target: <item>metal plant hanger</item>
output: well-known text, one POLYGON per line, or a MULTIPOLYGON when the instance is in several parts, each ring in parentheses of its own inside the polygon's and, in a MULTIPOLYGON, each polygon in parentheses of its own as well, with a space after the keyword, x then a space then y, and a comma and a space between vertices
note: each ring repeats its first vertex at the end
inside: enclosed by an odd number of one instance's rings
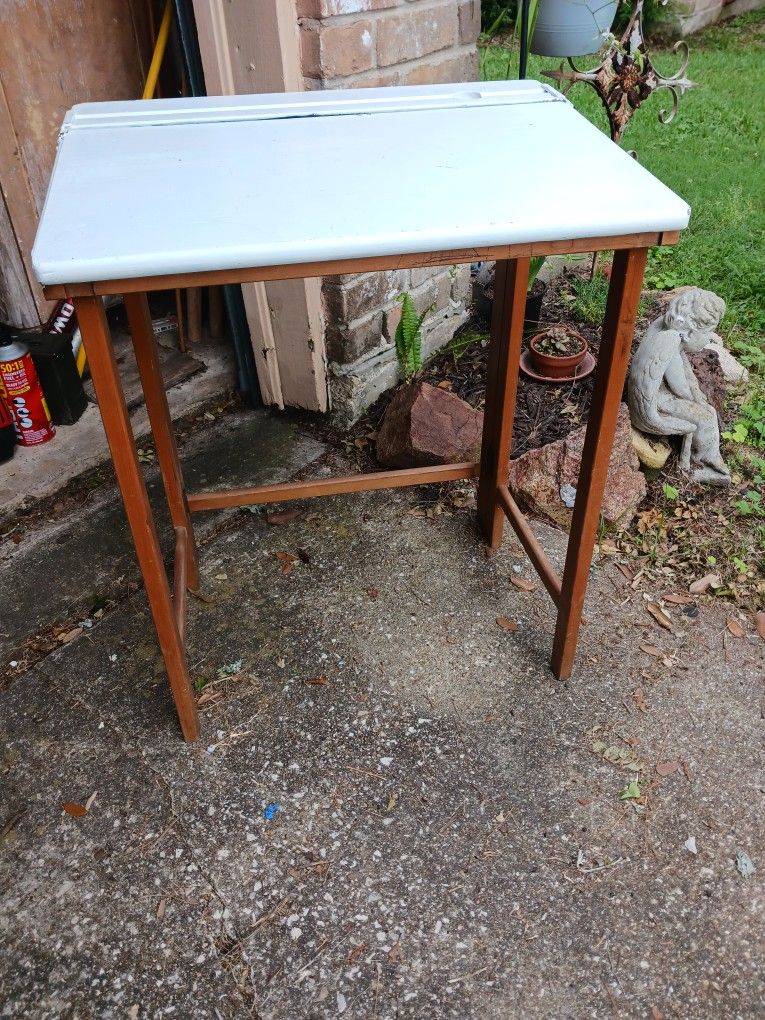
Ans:
POLYGON ((672 106, 669 111, 659 110, 659 120, 665 124, 670 123, 676 114, 680 97, 696 84, 684 76, 689 58, 689 47, 683 39, 675 43, 673 51, 680 54, 681 66, 672 77, 664 77, 654 66, 646 50, 646 44, 643 36, 642 19, 644 0, 636 0, 629 22, 620 39, 613 38, 598 66, 586 71, 578 70, 571 57, 567 58, 569 68, 562 63, 558 71, 543 71, 544 76, 567 84, 563 91, 567 92, 576 82, 585 82, 593 87, 605 108, 609 122, 611 139, 618 144, 632 116, 647 98, 659 89, 668 89, 672 95, 672 106))

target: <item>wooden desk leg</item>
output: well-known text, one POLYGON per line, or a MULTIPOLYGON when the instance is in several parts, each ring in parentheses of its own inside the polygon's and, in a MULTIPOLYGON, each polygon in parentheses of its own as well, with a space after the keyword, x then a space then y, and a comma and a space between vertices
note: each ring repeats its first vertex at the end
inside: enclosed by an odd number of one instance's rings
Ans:
POLYGON ((186 554, 186 581, 189 590, 198 591, 199 583, 197 550, 183 480, 166 394, 163 384, 157 349, 146 294, 134 293, 123 296, 148 414, 155 442, 159 464, 172 521, 174 528, 184 528, 187 533, 186 554))
POLYGON ((491 345, 489 353, 477 507, 479 525, 490 550, 496 550, 501 543, 505 517, 497 498, 498 485, 507 485, 516 398, 530 260, 526 258, 496 262, 491 332, 491 345))
POLYGON ((572 670, 585 595, 609 464, 611 451, 630 354, 648 248, 615 251, 599 354, 568 545, 552 655, 552 668, 558 679, 568 679, 572 670))
POLYGON ((75 307, 117 479, 123 500, 159 641, 184 737, 188 741, 196 740, 199 734, 198 714, 188 675, 183 645, 177 627, 167 578, 138 457, 103 306, 100 297, 77 297, 75 307))

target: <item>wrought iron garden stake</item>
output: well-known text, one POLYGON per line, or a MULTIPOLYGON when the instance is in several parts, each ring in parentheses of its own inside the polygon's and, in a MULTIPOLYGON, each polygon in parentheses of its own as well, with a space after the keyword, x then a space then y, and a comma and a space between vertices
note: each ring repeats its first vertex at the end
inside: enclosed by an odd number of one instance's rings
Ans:
POLYGON ((562 64, 557 71, 542 71, 544 75, 559 82, 569 83, 565 91, 577 82, 586 82, 592 86, 605 107, 609 122, 611 139, 618 143, 630 119, 643 102, 655 91, 666 88, 672 93, 672 108, 668 111, 661 109, 658 116, 662 123, 669 123, 676 114, 680 96, 696 84, 685 77, 689 56, 689 48, 684 39, 675 43, 674 51, 681 53, 681 67, 672 77, 666 78, 658 72, 647 53, 642 26, 642 15, 644 0, 636 0, 631 18, 620 40, 612 39, 599 66, 587 71, 579 71, 571 58, 567 58, 569 67, 562 64))

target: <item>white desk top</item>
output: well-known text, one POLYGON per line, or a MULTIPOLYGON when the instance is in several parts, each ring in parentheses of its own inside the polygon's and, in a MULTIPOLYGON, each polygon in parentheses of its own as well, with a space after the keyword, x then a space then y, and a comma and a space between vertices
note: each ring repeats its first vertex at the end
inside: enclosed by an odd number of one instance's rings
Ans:
POLYGON ((64 121, 55 165, 32 256, 33 266, 41 284, 91 282, 176 273, 264 266, 681 229, 688 225, 689 206, 577 113, 569 102, 547 85, 526 81, 315 92, 292 94, 84 104, 73 108, 64 121))

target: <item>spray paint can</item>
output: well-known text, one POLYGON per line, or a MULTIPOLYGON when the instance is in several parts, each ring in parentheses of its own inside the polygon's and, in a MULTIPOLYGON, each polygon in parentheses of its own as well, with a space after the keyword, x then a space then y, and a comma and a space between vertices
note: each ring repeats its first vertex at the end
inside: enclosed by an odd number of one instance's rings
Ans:
POLYGON ((0 335, 0 395, 4 398, 13 418, 18 442, 24 446, 34 446, 43 444, 55 436, 55 431, 29 348, 18 340, 0 335))
POLYGON ((16 436, 14 422, 4 398, 2 385, 0 382, 0 463, 7 461, 12 457, 15 451, 16 441, 16 436))

